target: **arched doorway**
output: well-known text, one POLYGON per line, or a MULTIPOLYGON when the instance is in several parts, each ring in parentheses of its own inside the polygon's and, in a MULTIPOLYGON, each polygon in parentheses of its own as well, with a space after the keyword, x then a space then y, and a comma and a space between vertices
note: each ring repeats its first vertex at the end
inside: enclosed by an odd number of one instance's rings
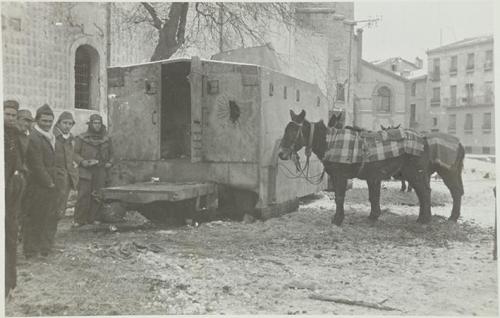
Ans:
POLYGON ((75 83, 75 89, 74 104, 76 109, 88 109, 97 110, 99 105, 99 54, 91 45, 82 45, 77 48, 75 55, 74 75, 75 83))

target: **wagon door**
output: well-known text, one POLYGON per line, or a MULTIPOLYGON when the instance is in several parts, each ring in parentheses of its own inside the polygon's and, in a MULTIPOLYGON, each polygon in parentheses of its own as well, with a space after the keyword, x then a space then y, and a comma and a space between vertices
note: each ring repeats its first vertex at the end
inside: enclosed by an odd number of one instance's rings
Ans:
POLYGON ((198 162, 202 160, 202 141, 203 119, 203 111, 202 98, 203 90, 202 65, 200 59, 197 57, 193 57, 191 64, 191 69, 189 77, 191 96, 191 162, 198 162))
POLYGON ((161 64, 149 64, 123 68, 117 67, 108 69, 108 90, 109 98, 108 105, 109 127, 114 149, 114 154, 117 159, 134 160, 158 160, 160 156, 160 138, 159 107, 161 99, 160 85, 159 81, 161 73, 161 64))

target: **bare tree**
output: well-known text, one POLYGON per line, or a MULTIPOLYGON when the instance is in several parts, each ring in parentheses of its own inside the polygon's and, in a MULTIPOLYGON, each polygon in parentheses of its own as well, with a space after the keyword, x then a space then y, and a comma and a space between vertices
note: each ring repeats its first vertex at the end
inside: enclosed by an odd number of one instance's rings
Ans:
POLYGON ((249 45, 264 44, 273 25, 279 24, 289 27, 293 24, 294 14, 293 5, 281 2, 250 3, 244 2, 175 2, 171 3, 151 2, 142 2, 126 12, 127 17, 125 21, 131 24, 149 24, 157 31, 158 40, 151 61, 169 58, 181 48, 212 43, 211 47, 228 48, 233 48, 237 42, 239 46, 245 47, 249 45))

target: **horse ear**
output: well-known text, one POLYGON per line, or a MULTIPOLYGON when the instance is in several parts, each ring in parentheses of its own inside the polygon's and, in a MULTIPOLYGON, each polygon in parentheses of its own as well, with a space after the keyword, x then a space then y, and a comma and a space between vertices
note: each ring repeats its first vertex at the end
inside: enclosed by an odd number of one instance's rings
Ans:
POLYGON ((380 127, 382 130, 386 130, 386 128, 382 125, 380 125, 380 127))
POLYGON ((328 122, 328 127, 334 127, 336 123, 338 120, 337 116, 333 113, 328 122))
POLYGON ((302 110, 300 114, 297 117, 297 122, 301 123, 302 122, 304 121, 306 113, 305 110, 302 110))
POLYGON ((394 127, 395 129, 399 129, 401 125, 400 123, 398 126, 394 127))
POLYGON ((292 121, 296 121, 295 120, 297 116, 292 109, 291 111, 290 109, 290 114, 292 121))

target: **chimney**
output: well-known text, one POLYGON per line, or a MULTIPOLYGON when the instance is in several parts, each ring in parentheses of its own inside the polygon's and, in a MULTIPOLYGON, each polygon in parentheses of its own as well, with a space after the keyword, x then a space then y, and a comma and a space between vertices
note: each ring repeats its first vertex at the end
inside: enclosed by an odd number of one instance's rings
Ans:
POLYGON ((356 60, 357 66, 357 77, 358 81, 361 80, 361 63, 362 59, 363 43, 363 30, 360 28, 356 30, 357 37, 356 35, 357 43, 357 62, 356 60))
POLYGON ((419 68, 417 69, 422 69, 423 65, 423 60, 418 57, 416 57, 415 60, 415 65, 419 68))

